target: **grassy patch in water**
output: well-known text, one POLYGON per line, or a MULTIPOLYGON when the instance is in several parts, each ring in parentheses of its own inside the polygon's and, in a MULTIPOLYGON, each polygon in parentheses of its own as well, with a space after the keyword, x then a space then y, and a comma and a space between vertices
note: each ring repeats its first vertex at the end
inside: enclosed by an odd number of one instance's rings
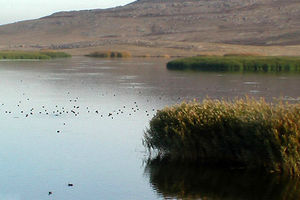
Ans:
POLYGON ((224 56, 201 56, 193 57, 178 59, 171 61, 167 63, 167 68, 171 70, 187 70, 210 71, 221 71, 244 72, 300 72, 300 57, 282 57, 268 56, 234 55, 226 55, 224 56))
POLYGON ((104 51, 100 52, 95 52, 85 55, 89 57, 108 58, 126 58, 131 57, 131 53, 124 51, 125 52, 109 51, 104 51))
POLYGON ((292 104, 284 103, 272 104, 266 103, 263 99, 257 100, 247 97, 243 99, 237 99, 232 102, 206 99, 202 103, 196 102, 184 103, 163 109, 157 112, 157 113, 150 122, 150 128, 145 132, 144 139, 144 143, 147 148, 158 151, 160 155, 167 156, 175 160, 179 160, 232 168, 255 169, 263 170, 267 172, 277 172, 294 176, 300 176, 300 104, 292 104))
POLYGON ((43 51, 0 51, 0 59, 46 59, 59 58, 72 57, 68 54, 63 52, 43 51))
POLYGON ((64 52, 47 51, 41 51, 40 53, 44 55, 49 56, 51 58, 64 58, 71 57, 71 55, 64 52))

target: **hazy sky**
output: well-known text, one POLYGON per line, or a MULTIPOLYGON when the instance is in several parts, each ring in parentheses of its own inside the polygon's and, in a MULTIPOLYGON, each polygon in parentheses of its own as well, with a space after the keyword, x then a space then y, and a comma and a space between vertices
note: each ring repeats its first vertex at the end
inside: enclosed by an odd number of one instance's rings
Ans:
POLYGON ((49 15, 55 12, 61 11, 78 10, 91 9, 102 8, 106 8, 118 6, 127 4, 132 2, 135 0, 0 0, 0 25, 25 20, 38 18, 49 15))

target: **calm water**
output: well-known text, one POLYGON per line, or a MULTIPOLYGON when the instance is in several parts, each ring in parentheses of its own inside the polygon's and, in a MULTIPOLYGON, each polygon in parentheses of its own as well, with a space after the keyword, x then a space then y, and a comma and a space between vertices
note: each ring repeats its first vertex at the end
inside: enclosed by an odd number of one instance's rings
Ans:
POLYGON ((43 61, 0 61, 0 199, 15 200, 97 200, 101 199, 110 200, 128 199, 133 200, 161 199, 168 198, 173 199, 187 197, 191 199, 266 199, 293 199, 300 196, 298 181, 260 175, 230 174, 223 172, 156 162, 146 163, 146 156, 142 141, 143 133, 156 110, 185 100, 202 99, 207 96, 214 98, 230 98, 247 94, 256 97, 264 97, 269 101, 276 97, 295 101, 300 95, 300 75, 274 74, 269 75, 265 74, 195 73, 167 71, 165 67, 166 60, 150 59, 106 60, 78 57, 70 59, 43 61), (70 182, 74 187, 67 187, 70 182), (53 195, 47 195, 51 191, 53 195))

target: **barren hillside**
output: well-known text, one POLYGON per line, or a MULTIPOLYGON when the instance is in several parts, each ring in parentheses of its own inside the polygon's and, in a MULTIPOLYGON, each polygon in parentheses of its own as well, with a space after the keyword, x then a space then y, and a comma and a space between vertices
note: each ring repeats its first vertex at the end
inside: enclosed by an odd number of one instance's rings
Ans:
MULTIPOLYGON (((197 42, 234 44, 245 45, 300 45, 300 0, 139 0, 126 6, 102 10, 90 10, 82 11, 62 12, 38 19, 0 26, 0 46, 15 46, 50 47, 55 49, 102 46, 113 45, 135 45, 147 47, 165 45, 171 46, 176 43, 185 44, 189 44, 197 42)), ((183 45, 183 49, 190 47, 183 45)))

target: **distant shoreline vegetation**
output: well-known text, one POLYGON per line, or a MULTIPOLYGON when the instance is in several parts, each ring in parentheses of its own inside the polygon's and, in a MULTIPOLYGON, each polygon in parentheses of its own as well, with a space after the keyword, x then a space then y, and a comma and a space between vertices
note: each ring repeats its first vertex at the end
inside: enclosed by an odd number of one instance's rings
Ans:
POLYGON ((225 71, 234 72, 300 72, 300 57, 274 56, 265 56, 243 55, 230 54, 222 56, 200 56, 184 58, 174 60, 167 63, 167 68, 170 70, 184 70, 207 71, 220 71, 227 72, 225 71))
POLYGON ((214 100, 207 99, 200 103, 196 102, 184 103, 170 107, 165 108, 157 113, 150 122, 150 127, 145 133, 143 143, 151 151, 157 151, 159 156, 166 157, 183 162, 192 162, 233 169, 262 170, 269 173, 276 172, 293 176, 300 176, 300 104, 290 104, 281 102, 274 104, 266 103, 263 99, 259 100, 248 97, 232 101, 214 100))
POLYGON ((89 54, 85 55, 86 56, 90 57, 105 58, 128 58, 132 56, 130 52, 125 52, 127 51, 122 52, 114 51, 98 51, 100 52, 96 51, 98 52, 93 52, 89 54))
POLYGON ((0 51, 0 60, 3 59, 9 59, 13 60, 18 59, 36 59, 40 60, 44 59, 63 58, 71 57, 72 56, 68 54, 63 52, 45 51, 0 51))

